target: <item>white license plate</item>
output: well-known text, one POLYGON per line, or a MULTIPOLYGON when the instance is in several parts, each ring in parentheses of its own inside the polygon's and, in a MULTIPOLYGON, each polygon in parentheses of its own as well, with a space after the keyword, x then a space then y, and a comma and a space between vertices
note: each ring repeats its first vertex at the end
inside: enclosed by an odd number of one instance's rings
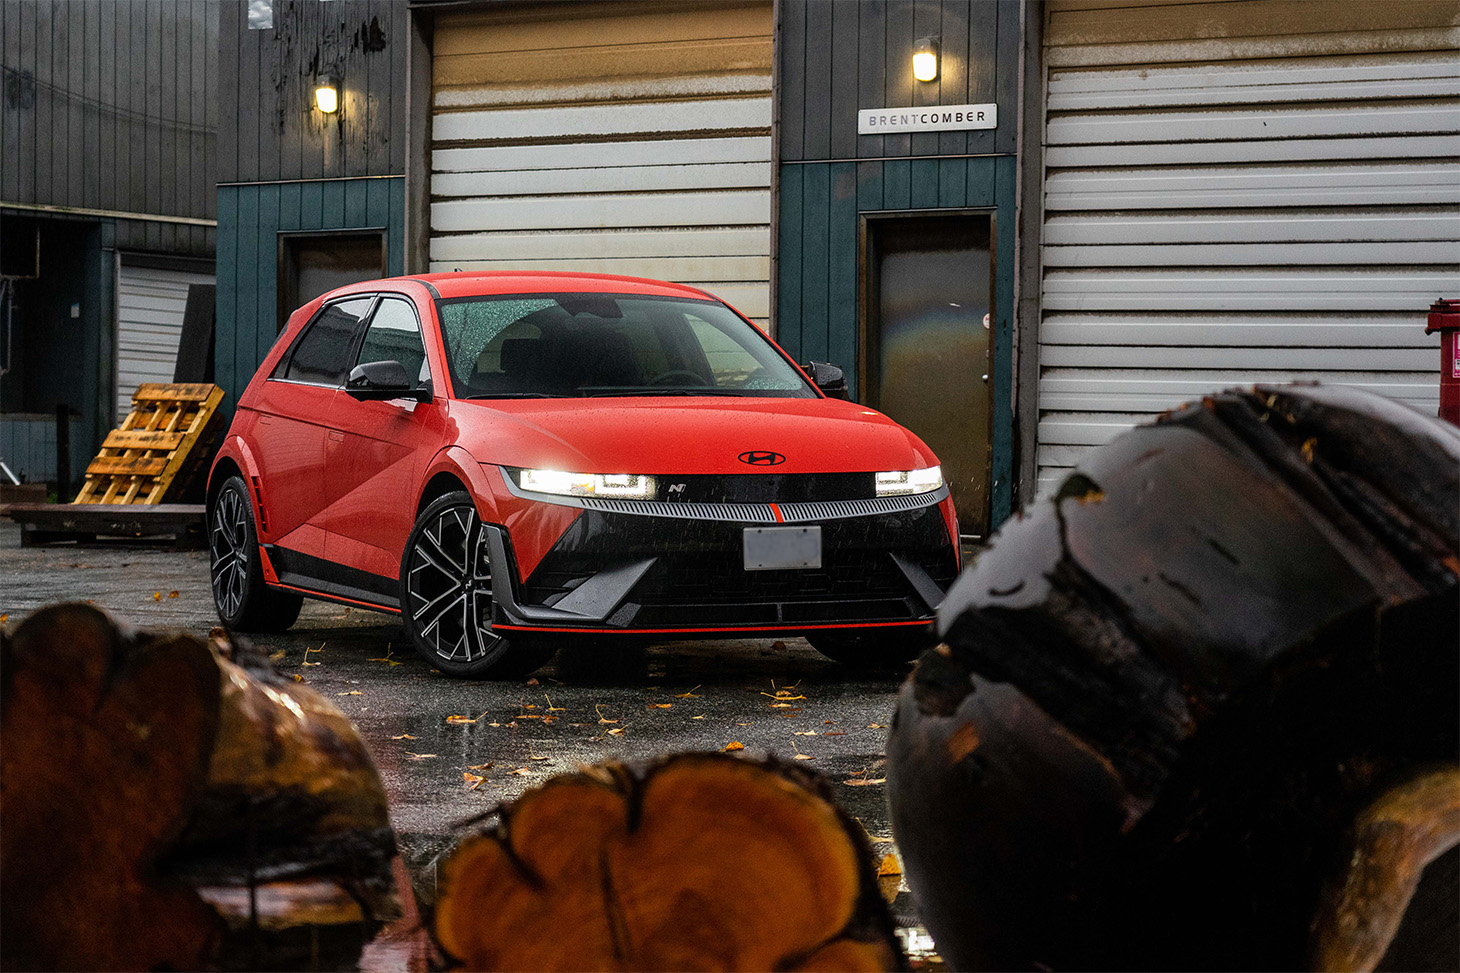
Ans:
POLYGON ((819 569, 822 565, 822 539, 820 526, 745 528, 743 536, 745 571, 753 571, 799 569, 819 569))

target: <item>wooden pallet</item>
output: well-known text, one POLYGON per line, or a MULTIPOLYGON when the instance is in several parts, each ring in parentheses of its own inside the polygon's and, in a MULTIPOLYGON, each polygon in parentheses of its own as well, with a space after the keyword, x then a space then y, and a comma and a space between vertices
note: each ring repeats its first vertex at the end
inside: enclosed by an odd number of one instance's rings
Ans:
POLYGON ((133 395, 133 410, 118 429, 109 432, 99 453, 87 468, 85 482, 73 504, 157 504, 176 496, 189 478, 185 476, 199 465, 217 430, 218 408, 225 394, 221 387, 209 383, 187 384, 143 383, 133 395))

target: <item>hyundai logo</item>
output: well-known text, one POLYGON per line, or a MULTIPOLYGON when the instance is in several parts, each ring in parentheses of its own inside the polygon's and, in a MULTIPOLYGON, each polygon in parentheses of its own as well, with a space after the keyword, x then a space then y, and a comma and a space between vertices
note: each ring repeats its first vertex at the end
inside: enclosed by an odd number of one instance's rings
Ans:
POLYGON ((752 465, 778 465, 786 461, 786 457, 779 453, 768 451, 748 451, 739 454, 738 458, 741 462, 752 465))

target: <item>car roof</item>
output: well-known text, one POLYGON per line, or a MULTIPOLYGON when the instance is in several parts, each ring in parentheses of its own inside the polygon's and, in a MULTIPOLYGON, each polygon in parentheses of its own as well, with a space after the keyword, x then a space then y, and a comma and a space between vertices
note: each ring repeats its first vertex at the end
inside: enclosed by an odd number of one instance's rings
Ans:
MULTIPOLYGON (((597 292, 640 294, 704 299, 710 296, 700 289, 685 285, 641 278, 602 274, 539 271, 535 272, 507 271, 465 271, 459 272, 425 274, 391 278, 391 282, 416 281, 430 285, 442 299, 478 296, 529 293, 597 292)), ((363 283, 340 289, 337 293, 370 289, 370 283, 363 283)), ((383 281, 372 282, 377 289, 383 281)))

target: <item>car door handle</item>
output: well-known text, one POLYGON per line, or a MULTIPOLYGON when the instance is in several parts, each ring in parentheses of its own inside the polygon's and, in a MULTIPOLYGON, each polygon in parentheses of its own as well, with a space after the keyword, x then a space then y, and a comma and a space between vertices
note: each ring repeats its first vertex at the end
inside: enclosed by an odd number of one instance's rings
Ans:
POLYGON ((330 441, 337 442, 344 442, 344 435, 342 431, 332 429, 328 431, 328 437, 330 441))

